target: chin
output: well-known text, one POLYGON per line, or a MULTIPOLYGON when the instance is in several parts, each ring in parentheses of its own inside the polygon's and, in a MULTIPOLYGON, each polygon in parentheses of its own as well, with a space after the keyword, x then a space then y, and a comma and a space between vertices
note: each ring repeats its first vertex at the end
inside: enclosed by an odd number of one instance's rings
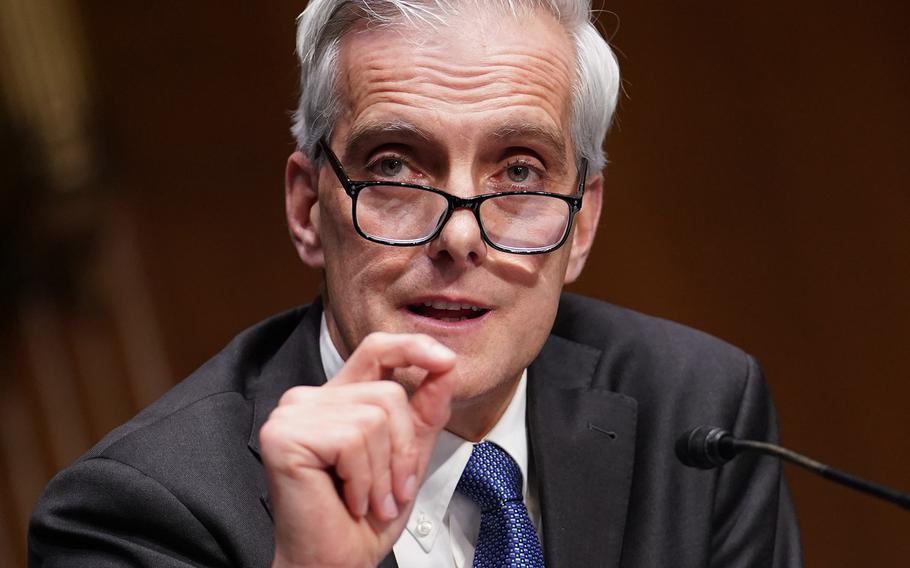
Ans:
POLYGON ((452 403, 453 408, 471 406, 490 398, 496 398, 497 394, 505 390, 511 390, 520 375, 520 370, 505 377, 499 372, 495 372, 489 369, 474 369, 458 373, 456 384, 453 394, 452 403))

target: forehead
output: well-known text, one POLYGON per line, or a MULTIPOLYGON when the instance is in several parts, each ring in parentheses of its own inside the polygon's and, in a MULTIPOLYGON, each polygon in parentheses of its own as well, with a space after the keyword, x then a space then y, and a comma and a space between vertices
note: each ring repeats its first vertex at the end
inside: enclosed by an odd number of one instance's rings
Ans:
POLYGON ((474 138, 497 132, 511 132, 515 125, 524 125, 523 130, 547 131, 558 137, 568 138, 572 83, 574 78, 574 48, 568 34, 549 12, 540 10, 521 14, 487 12, 453 17, 445 24, 434 27, 400 24, 389 27, 373 28, 362 26, 353 30, 342 39, 339 61, 339 92, 343 100, 345 111, 336 126, 336 134, 341 136, 366 124, 405 122, 416 125, 432 136, 443 136, 449 140, 474 138))

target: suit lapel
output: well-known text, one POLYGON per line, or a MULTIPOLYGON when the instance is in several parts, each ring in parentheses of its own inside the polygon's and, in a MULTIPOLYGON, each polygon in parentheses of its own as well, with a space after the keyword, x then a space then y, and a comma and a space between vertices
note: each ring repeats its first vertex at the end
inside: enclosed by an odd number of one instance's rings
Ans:
POLYGON ((256 377, 250 380, 246 393, 247 398, 252 399, 254 407, 253 421, 248 443, 250 449, 258 458, 260 454, 259 441, 259 431, 286 390, 299 385, 319 386, 325 383, 326 379, 319 352, 319 333, 322 311, 322 300, 318 299, 308 307, 297 325, 274 355, 262 366, 256 377))
POLYGON ((579 566, 619 566, 633 467, 637 403, 632 398, 607 390, 608 378, 597 366, 601 354, 599 350, 552 335, 529 370, 528 425, 532 460, 539 487, 546 565, 550 568, 567 568, 579 566))
MULTIPOLYGON (((322 300, 318 299, 308 307, 297 325, 274 355, 265 363, 254 378, 250 379, 245 395, 253 402, 253 417, 251 430, 248 440, 248 448, 260 461, 259 431, 286 390, 299 385, 307 385, 316 386, 324 384, 326 380, 319 353, 319 332, 322 310, 322 300)), ((260 500, 271 518, 272 513, 264 473, 257 481, 260 500)))

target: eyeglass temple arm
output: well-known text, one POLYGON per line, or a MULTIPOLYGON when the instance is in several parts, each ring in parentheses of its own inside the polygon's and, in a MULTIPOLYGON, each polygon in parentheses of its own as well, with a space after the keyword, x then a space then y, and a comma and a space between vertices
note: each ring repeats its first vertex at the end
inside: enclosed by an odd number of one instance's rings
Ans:
POLYGON ((330 147, 327 141, 323 137, 318 140, 319 148, 323 151, 336 175, 343 185, 346 191, 350 193, 353 183, 344 170, 342 165, 337 157, 330 147))

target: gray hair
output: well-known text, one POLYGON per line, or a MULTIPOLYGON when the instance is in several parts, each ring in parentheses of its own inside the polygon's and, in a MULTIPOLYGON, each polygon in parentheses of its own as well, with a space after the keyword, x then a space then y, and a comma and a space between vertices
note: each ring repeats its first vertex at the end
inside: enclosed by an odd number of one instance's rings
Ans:
POLYGON ((293 116, 292 132, 297 142, 297 148, 313 157, 319 138, 330 136, 341 110, 336 90, 337 67, 340 39, 356 24, 362 22, 374 25, 390 25, 401 23, 434 27, 446 24, 446 16, 458 13, 457 4, 471 4, 474 9, 494 7, 516 13, 521 9, 543 8, 549 10, 561 24, 574 42, 576 54, 576 79, 572 88, 571 133, 578 157, 587 159, 591 171, 601 171, 607 161, 602 148, 617 103, 620 81, 618 63, 612 50, 593 24, 590 0, 414 0, 312 0, 298 19, 297 52, 301 68, 299 105, 293 116))

